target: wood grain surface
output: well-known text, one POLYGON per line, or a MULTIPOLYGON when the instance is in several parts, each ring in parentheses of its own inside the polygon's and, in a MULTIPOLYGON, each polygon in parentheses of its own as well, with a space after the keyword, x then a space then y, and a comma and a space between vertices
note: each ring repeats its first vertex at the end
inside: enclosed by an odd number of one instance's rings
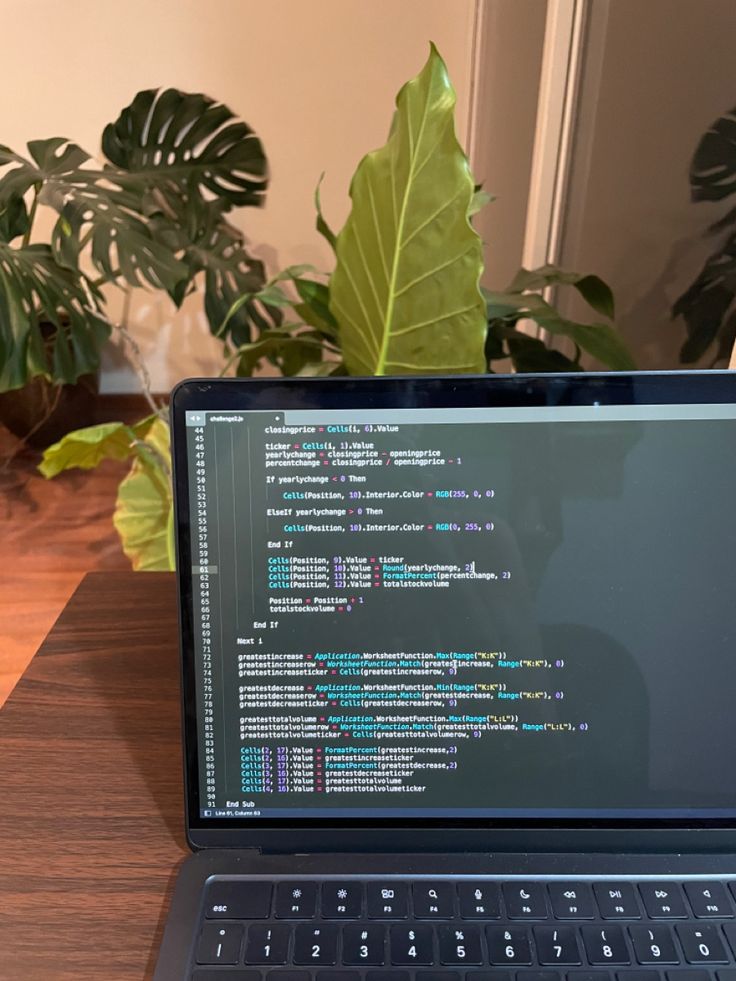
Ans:
POLYGON ((184 837, 175 584, 173 574, 89 573, 80 585, 0 714, 0 974, 1 981, 75 981, 149 978, 152 974, 175 873, 188 851, 184 837))

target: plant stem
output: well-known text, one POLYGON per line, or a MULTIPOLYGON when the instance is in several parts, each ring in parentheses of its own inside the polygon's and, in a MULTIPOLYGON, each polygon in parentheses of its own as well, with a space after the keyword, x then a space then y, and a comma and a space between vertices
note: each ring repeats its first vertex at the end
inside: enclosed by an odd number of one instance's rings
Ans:
POLYGON ((31 234, 34 221, 38 205, 40 188, 40 184, 37 183, 33 185, 34 189, 34 194, 29 214, 28 226, 22 240, 22 244, 21 247, 24 248, 28 246, 30 242, 31 234))

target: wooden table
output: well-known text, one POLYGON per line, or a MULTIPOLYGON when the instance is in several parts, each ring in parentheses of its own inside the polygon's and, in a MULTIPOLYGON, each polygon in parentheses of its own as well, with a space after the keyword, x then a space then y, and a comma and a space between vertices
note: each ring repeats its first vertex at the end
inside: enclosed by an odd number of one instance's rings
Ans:
POLYGON ((0 979, 59 981, 138 979, 152 976, 175 872, 188 851, 184 834, 175 584, 173 574, 88 573, 69 602, 0 715, 0 979))

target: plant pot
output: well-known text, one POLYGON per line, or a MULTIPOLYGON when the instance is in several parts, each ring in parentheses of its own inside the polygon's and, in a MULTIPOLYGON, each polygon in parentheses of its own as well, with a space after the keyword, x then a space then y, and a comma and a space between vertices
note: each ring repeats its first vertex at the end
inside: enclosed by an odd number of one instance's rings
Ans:
POLYGON ((71 431, 94 423, 99 385, 98 374, 82 375, 75 384, 59 386, 51 383, 41 376, 35 378, 22 388, 0 394, 0 422, 30 447, 42 449, 56 442, 71 431))

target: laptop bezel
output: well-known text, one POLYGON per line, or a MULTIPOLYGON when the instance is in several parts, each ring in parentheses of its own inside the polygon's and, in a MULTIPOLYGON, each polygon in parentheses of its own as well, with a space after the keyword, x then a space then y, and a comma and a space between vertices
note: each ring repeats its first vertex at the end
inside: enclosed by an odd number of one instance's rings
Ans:
POLYGON ((418 820, 373 819, 327 820, 261 819, 240 823, 233 819, 204 819, 199 816, 198 748, 192 630, 192 585, 185 411, 282 410, 292 408, 337 408, 495 406, 606 405, 736 403, 736 373, 725 371, 588 373, 548 375, 418 376, 385 378, 233 379, 187 379, 174 388, 171 400, 172 444, 179 608, 186 831, 191 848, 258 848, 265 851, 580 851, 736 851, 736 819, 530 819, 418 820))

